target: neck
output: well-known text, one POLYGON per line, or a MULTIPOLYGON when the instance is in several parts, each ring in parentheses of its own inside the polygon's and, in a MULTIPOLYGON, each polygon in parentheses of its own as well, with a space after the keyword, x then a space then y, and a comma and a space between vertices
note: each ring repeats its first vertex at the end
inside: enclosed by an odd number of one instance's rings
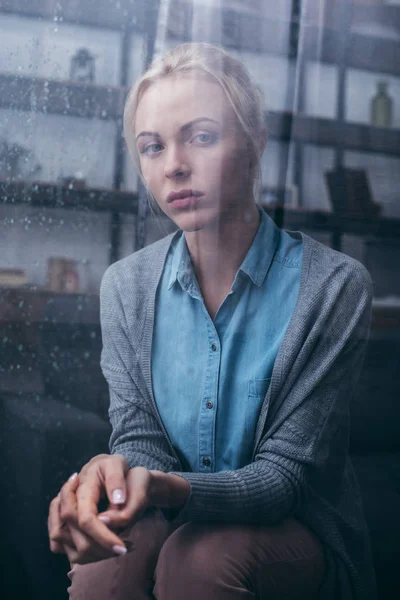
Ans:
POLYGON ((206 286, 217 290, 231 285, 238 269, 242 263, 253 241, 260 222, 260 217, 257 206, 254 200, 237 213, 226 218, 222 216, 214 227, 209 227, 193 232, 185 232, 186 240, 197 279, 201 287, 206 286))

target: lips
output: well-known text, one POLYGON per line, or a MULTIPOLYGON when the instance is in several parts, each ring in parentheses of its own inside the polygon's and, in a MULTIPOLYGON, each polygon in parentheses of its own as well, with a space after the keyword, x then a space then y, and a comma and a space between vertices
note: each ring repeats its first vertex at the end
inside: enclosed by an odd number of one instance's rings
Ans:
POLYGON ((196 190, 190 189, 182 189, 184 190, 170 192, 167 197, 167 202, 170 203, 176 200, 190 198, 195 198, 205 195, 201 192, 196 190))

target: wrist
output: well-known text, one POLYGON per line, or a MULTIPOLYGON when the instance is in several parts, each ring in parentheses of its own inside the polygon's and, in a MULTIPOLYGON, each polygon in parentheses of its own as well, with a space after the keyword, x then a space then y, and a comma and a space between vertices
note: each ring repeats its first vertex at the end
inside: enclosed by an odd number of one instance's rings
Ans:
POLYGON ((151 470, 150 472, 152 476, 150 487, 150 499, 151 505, 160 508, 180 508, 185 505, 190 495, 191 487, 188 481, 178 475, 165 473, 161 471, 151 470))

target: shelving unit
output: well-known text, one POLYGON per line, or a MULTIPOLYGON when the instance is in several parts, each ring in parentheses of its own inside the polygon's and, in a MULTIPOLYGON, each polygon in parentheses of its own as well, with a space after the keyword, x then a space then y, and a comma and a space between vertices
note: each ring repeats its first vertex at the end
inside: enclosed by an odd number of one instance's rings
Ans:
MULTIPOLYGON (((29 334, 30 339, 34 338, 37 333, 37 328, 40 324, 52 322, 57 325, 70 324, 72 319, 75 325, 84 324, 98 324, 100 307, 98 294, 87 294, 57 293, 31 286, 24 288, 8 289, 0 287, 0 326, 8 325, 19 326, 30 329, 29 334), (53 305, 62 305, 64 310, 57 309, 57 319, 51 322, 46 315, 49 308, 53 305), (85 309, 84 313, 80 312, 84 304, 85 309)), ((378 305, 373 307, 371 329, 376 332, 386 332, 400 328, 400 306, 383 307, 378 305)))
POLYGON ((138 194, 114 189, 88 188, 77 188, 65 186, 60 186, 43 182, 20 182, 10 183, 0 181, 0 203, 13 205, 22 204, 32 207, 39 207, 71 209, 87 211, 112 211, 132 214, 136 214, 138 194))
MULTIPOLYGON (((228 48, 237 49, 286 57, 290 55, 291 51, 289 43, 290 25, 298 29, 302 26, 306 27, 306 33, 302 38, 301 52, 306 60, 316 60, 330 64, 338 64, 342 34, 338 29, 337 14, 332 14, 332 21, 319 26, 312 18, 305 16, 301 26, 297 18, 286 20, 262 17, 256 14, 241 12, 226 8, 223 12, 222 21, 226 26, 216 32, 215 40, 211 38, 211 42, 220 43, 228 48)), ((400 75, 400 45, 395 41, 379 37, 373 37, 356 33, 351 33, 347 67, 400 75)), ((171 5, 171 11, 168 23, 168 33, 176 42, 193 40, 189 34, 193 8, 190 0, 175 0, 171 5)), ((400 31, 400 7, 380 5, 378 13, 376 6, 374 12, 366 6, 354 3, 353 18, 353 25, 367 20, 369 15, 381 16, 381 23, 398 24, 400 31)), ((207 9, 211 22, 218 22, 218 8, 207 5, 207 9)), ((314 5, 318 7, 318 1, 314 0, 314 5)), ((341 0, 335 2, 338 6, 341 0)))
MULTIPOLYGON (((105 86, 64 81, 49 81, 45 79, 22 77, 16 78, 9 75, 0 75, 0 108, 11 108, 23 111, 34 111, 50 114, 107 120, 122 119, 124 104, 129 88, 105 86)), ((337 140, 336 120, 278 111, 272 111, 266 114, 266 124, 270 138, 285 141, 291 140, 316 145, 334 147, 337 140)), ((359 150, 395 156, 400 156, 400 129, 389 129, 348 122, 344 127, 344 147, 348 150, 359 150)))
MULTIPOLYGON (((32 78, 15 74, 0 74, 0 108, 7 108, 91 119, 112 120, 116 122, 116 152, 113 188, 112 194, 117 195, 117 204, 109 205, 108 209, 99 208, 110 212, 110 264, 118 259, 121 233, 120 207, 124 208, 123 180, 124 142, 122 135, 122 119, 123 107, 127 91, 128 58, 132 37, 136 32, 146 36, 146 63, 151 61, 154 46, 159 0, 123 0, 111 5, 105 0, 87 0, 81 3, 68 3, 63 7, 59 2, 43 0, 0 0, 0 14, 11 14, 58 23, 66 23, 115 30, 121 33, 121 70, 120 86, 105 86, 94 84, 84 84, 73 81, 50 80, 45 78, 32 78), (118 197, 119 191, 123 195, 118 197)), ((56 206, 74 206, 76 202, 94 210, 105 205, 110 197, 110 191, 99 191, 91 188, 81 192, 69 194, 57 186, 57 191, 51 192, 56 186, 47 182, 38 182, 37 189, 33 189, 34 199, 32 203, 56 206), (44 192, 44 199, 39 201, 39 193, 44 192), (93 193, 99 201, 95 204, 93 193)), ((15 195, 10 197, 8 191, 2 187, 2 201, 6 203, 15 201, 15 195)), ((30 181, 24 188, 22 201, 27 201, 26 190, 30 185, 30 181)), ((139 233, 136 237, 143 246, 144 240, 140 229, 139 233)))
POLYGON ((0 288, 0 325, 11 323, 30 326, 50 321, 46 315, 49 306, 55 303, 64 305, 64 311, 58 311, 57 318, 57 324, 71 323, 71 310, 74 316, 73 322, 77 324, 81 322, 95 324, 99 322, 99 294, 93 294, 57 293, 32 286, 24 288, 0 288), (83 304, 86 309, 82 314, 83 304), (79 316, 84 314, 83 319, 79 316))
MULTIPOLYGON (((148 61, 153 52, 159 0, 121 0, 112 6, 105 0, 87 0, 81 3, 68 3, 62 7, 54 0, 0 0, 0 12, 48 20, 117 30, 121 32, 122 55, 121 82, 119 86, 100 85, 5 74, 0 74, 0 107, 91 119, 114 120, 118 127, 118 145, 113 189, 82 188, 72 189, 47 182, 0 182, 0 203, 8 205, 22 204, 33 206, 91 211, 109 211, 111 215, 111 263, 118 258, 120 213, 138 214, 142 194, 123 192, 121 120, 127 91, 127 56, 130 36, 136 31, 147 33, 148 61)), ((223 9, 220 21, 223 25, 214 41, 231 48, 274 55, 302 61, 300 73, 308 60, 340 65, 342 80, 347 67, 400 76, 400 44, 392 40, 350 32, 346 40, 346 55, 343 54, 343 32, 340 28, 344 0, 338 0, 329 5, 324 24, 319 23, 319 1, 307 2, 307 13, 300 18, 301 1, 293 1, 292 19, 278 20, 227 8, 223 9)), ((339 157, 346 150, 400 157, 400 129, 386 129, 345 121, 343 117, 343 96, 339 100, 339 114, 335 120, 304 115, 302 97, 296 112, 272 111, 265 116, 270 139, 295 142, 299 159, 295 183, 301 187, 301 150, 307 144, 335 149, 339 157)), ((400 238, 400 219, 343 217, 331 212, 267 205, 267 211, 279 225, 289 229, 306 229, 332 233, 333 246, 339 249, 342 233, 362 236, 372 235, 384 238, 400 238)), ((189 39, 187 32, 191 32, 192 4, 189 0, 174 0, 171 4, 167 27, 168 37, 178 42, 189 39)), ((371 7, 354 3, 351 12, 351 23, 355 25, 374 19, 383 24, 400 25, 400 7, 379 5, 371 7)), ((211 23, 217 21, 217 9, 207 5, 211 23)))

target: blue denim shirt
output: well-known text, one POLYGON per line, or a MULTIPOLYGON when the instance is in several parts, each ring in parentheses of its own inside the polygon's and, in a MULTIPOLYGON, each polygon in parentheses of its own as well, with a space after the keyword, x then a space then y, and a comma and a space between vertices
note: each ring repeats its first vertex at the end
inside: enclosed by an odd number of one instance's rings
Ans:
POLYGON ((259 207, 261 220, 252 244, 236 275, 230 291, 212 320, 207 311, 194 273, 184 234, 178 231, 171 245, 157 291, 152 352, 152 383, 156 404, 173 446, 189 472, 214 472, 240 468, 250 462, 255 430, 261 406, 268 389, 274 361, 295 307, 300 283, 302 256, 302 241, 295 239, 276 226, 271 218, 259 207))

